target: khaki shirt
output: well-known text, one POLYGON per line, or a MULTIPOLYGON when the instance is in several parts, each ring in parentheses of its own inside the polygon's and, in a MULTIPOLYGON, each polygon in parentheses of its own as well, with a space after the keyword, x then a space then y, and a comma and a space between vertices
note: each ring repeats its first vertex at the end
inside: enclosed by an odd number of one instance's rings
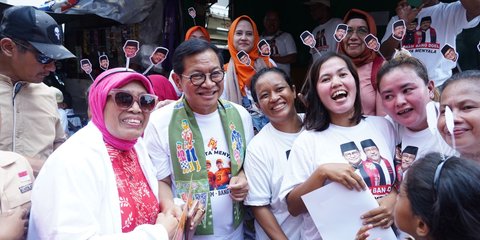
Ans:
POLYGON ((28 83, 24 83, 16 94, 14 99, 14 87, 9 77, 0 74, 0 150, 16 152, 24 156, 46 160, 53 151, 55 144, 60 144, 66 140, 65 134, 61 124, 54 95, 45 84, 41 83, 37 84, 28 83))
POLYGON ((32 189, 32 185, 34 178, 32 170, 26 158, 18 154, 11 152, 0 151, 0 212, 4 212, 19 207, 30 208, 30 202, 32 189))

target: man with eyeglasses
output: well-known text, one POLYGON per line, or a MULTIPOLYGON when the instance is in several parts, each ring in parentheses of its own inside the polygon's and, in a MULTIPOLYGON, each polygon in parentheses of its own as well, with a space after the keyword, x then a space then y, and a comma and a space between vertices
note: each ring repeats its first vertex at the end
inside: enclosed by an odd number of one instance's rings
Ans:
POLYGON ((33 168, 34 172, 38 172, 46 159, 59 145, 65 141, 65 135, 60 122, 55 97, 46 85, 42 83, 45 77, 55 70, 55 60, 70 58, 76 57, 62 45, 63 35, 62 28, 46 13, 29 6, 16 6, 6 9, 3 13, 3 18, 0 25, 0 111, 1 118, 0 141, 0 149, 3 150, 16 152, 28 158, 33 168))
POLYGON ((150 156, 157 170, 157 178, 159 182, 159 189, 170 191, 173 183, 175 187, 174 196, 179 198, 187 193, 192 185, 193 198, 200 200, 206 207, 207 213, 205 218, 197 228, 194 239, 243 239, 243 229, 242 225, 243 215, 241 202, 245 198, 248 191, 248 185, 242 168, 246 146, 253 136, 253 129, 252 120, 248 112, 241 106, 219 98, 224 88, 224 81, 223 60, 217 48, 206 41, 194 39, 182 43, 177 47, 173 56, 173 64, 174 72, 172 76, 177 86, 184 94, 181 99, 152 113, 150 120, 145 132, 145 139, 150 156), (215 186, 211 191, 208 178, 208 172, 226 171, 230 171, 231 175, 222 175, 228 185, 225 189, 220 189, 215 186), (220 159, 223 164, 221 169, 216 165, 207 169, 207 162, 218 162, 220 159), (182 156, 187 156, 188 164, 182 164, 182 156))

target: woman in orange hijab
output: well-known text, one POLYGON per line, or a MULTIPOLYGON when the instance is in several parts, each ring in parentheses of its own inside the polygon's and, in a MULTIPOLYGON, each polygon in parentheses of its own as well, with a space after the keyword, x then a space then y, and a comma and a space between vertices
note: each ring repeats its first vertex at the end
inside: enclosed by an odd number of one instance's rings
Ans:
POLYGON ((342 41, 340 48, 340 52, 347 55, 354 63, 356 65, 360 80, 360 90, 363 115, 385 115, 381 107, 381 100, 377 93, 375 88, 376 84, 376 75, 378 70, 383 62, 383 58, 374 51, 368 48, 363 39, 369 34, 377 35, 377 31, 375 22, 372 16, 362 10, 352 9, 344 17, 344 23, 348 25, 347 35, 342 41))
POLYGON ((194 26, 190 28, 189 28, 186 33, 185 36, 185 41, 186 41, 193 38, 198 38, 209 42, 211 41, 210 36, 208 32, 204 27, 198 26, 194 26))
POLYGON ((269 56, 261 56, 258 49, 257 45, 260 39, 255 22, 250 17, 243 15, 234 20, 230 28, 228 35, 228 49, 231 57, 229 62, 225 66, 226 74, 225 87, 223 97, 228 100, 244 106, 249 111, 253 118, 255 130, 259 131, 264 125, 268 123, 268 119, 264 115, 253 103, 250 91, 250 80, 255 73, 264 68, 268 68, 274 66, 274 62, 270 60, 269 56), (240 51, 246 52, 251 60, 248 65, 241 63, 237 56, 240 51))

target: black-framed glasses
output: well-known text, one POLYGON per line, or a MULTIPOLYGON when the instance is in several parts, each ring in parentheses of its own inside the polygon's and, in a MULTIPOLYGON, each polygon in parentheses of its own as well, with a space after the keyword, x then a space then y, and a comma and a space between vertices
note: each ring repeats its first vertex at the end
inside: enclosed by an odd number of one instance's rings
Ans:
POLYGON ((222 81, 224 77, 224 71, 218 70, 217 70, 210 73, 194 73, 190 75, 188 75, 180 74, 184 77, 189 78, 191 83, 196 86, 201 86, 206 80, 207 76, 209 76, 210 80, 216 83, 218 83, 222 81))
POLYGON ((154 110, 156 104, 157 96, 152 94, 148 94, 146 93, 138 95, 134 95, 127 91, 119 89, 112 89, 108 95, 112 97, 117 107, 125 110, 131 108, 136 101, 140 108, 144 112, 150 112, 154 110))
POLYGON ((346 36, 349 37, 351 37, 355 32, 360 38, 364 39, 363 38, 370 33, 368 28, 362 26, 357 28, 349 27, 347 28, 347 32, 346 36))
POLYGON ((17 41, 14 41, 12 40, 14 43, 19 45, 26 49, 35 53, 37 62, 38 62, 42 64, 48 64, 54 61, 56 60, 45 55, 36 49, 32 47, 26 46, 26 45, 21 43, 17 41))

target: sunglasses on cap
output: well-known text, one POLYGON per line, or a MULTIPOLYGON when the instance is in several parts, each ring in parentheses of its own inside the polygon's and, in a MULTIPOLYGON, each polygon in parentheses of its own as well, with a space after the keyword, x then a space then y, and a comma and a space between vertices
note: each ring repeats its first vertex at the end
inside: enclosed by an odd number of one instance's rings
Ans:
POLYGON ((112 89, 108 95, 112 97, 117 107, 125 110, 131 108, 136 101, 138 105, 143 112, 150 112, 154 110, 156 104, 157 96, 152 94, 148 94, 146 93, 135 96, 129 92, 124 90, 116 89, 112 89))
POLYGON ((30 51, 34 53, 35 53, 37 62, 38 62, 41 64, 48 64, 56 60, 45 55, 36 49, 32 47, 26 46, 26 45, 16 41, 11 40, 16 44, 17 44, 30 51))

